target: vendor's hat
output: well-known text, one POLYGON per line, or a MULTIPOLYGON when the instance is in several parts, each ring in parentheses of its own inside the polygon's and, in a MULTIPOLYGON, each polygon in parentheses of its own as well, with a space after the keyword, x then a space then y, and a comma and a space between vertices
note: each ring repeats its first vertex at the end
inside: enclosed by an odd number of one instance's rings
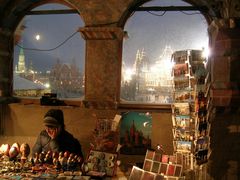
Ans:
POLYGON ((64 126, 64 121, 63 114, 62 110, 58 109, 51 109, 45 114, 44 119, 44 125, 47 126, 54 126, 52 127, 64 126))

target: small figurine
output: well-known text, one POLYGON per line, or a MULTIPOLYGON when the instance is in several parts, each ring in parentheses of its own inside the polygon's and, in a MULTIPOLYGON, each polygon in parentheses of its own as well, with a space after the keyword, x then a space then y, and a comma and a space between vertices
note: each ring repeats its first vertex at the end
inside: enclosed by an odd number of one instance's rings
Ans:
POLYGON ((46 153, 43 151, 39 154, 39 162, 43 164, 44 162, 46 153))
POLYGON ((36 152, 34 155, 34 163, 35 165, 40 163, 39 158, 39 153, 36 152))
POLYGON ((25 163, 28 156, 29 156, 30 152, 30 147, 27 143, 23 143, 23 145, 22 143, 20 147, 21 161, 23 163, 25 163))
POLYGON ((52 164, 53 162, 52 155, 51 151, 48 151, 46 155, 45 154, 44 162, 48 164, 52 164))
POLYGON ((59 156, 58 152, 52 152, 52 158, 58 158, 59 156))
POLYGON ((69 157, 70 153, 67 151, 64 152, 64 157, 67 158, 69 157))
POLYGON ((58 159, 57 158, 55 167, 57 171, 59 171, 63 168, 62 167, 58 159))
POLYGON ((58 161, 61 163, 64 156, 63 157, 63 152, 60 152, 58 157, 58 161))
POLYGON ((67 163, 67 169, 71 171, 74 170, 75 167, 74 166, 75 164, 74 155, 75 154, 71 153, 68 158, 67 163))
POLYGON ((66 170, 67 168, 67 159, 68 155, 69 154, 65 153, 60 152, 59 157, 59 161, 61 165, 63 170, 66 170))

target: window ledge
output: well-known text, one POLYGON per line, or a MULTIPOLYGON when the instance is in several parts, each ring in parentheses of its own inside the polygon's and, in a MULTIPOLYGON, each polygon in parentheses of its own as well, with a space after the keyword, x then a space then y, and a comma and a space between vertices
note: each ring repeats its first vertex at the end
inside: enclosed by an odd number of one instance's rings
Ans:
POLYGON ((171 104, 145 104, 129 103, 121 103, 118 105, 118 109, 121 110, 139 110, 137 111, 142 110, 154 111, 165 112, 172 112, 171 108, 171 104))

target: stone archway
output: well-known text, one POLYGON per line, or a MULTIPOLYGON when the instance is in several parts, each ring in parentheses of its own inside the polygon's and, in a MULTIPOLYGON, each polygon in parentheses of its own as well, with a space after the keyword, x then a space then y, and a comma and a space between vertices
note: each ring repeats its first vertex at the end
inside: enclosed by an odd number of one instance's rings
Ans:
MULTIPOLYGON (((73 8, 74 6, 66 1, 62 0, 52 1, 53 0, 48 0, 46 1, 36 1, 34 2, 30 1, 27 3, 20 3, 18 4, 17 2, 13 1, 6 2, 4 10, 1 14, 3 16, 2 19, 0 29, 0 36, 1 38, 0 45, 2 49, 0 55, 0 61, 3 66, 1 66, 1 72, 0 76, 2 80, 1 80, 0 84, 1 96, 6 97, 9 99, 12 95, 13 87, 13 49, 14 45, 20 38, 22 32, 24 28, 23 25, 21 27, 21 21, 23 17, 31 12, 31 9, 41 5, 54 2, 55 3, 63 4, 64 5, 73 8)), ((74 11, 77 12, 79 11, 74 11)))

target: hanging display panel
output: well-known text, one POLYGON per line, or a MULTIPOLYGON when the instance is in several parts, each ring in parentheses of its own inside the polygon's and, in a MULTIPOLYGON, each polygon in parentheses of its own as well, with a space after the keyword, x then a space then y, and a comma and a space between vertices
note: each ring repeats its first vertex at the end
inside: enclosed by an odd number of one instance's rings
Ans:
POLYGON ((123 113, 122 116, 120 128, 120 142, 121 146, 120 153, 123 154, 141 155, 145 155, 147 149, 152 147, 151 146, 151 142, 152 124, 152 117, 151 113, 147 112, 126 112, 128 113, 123 113))

